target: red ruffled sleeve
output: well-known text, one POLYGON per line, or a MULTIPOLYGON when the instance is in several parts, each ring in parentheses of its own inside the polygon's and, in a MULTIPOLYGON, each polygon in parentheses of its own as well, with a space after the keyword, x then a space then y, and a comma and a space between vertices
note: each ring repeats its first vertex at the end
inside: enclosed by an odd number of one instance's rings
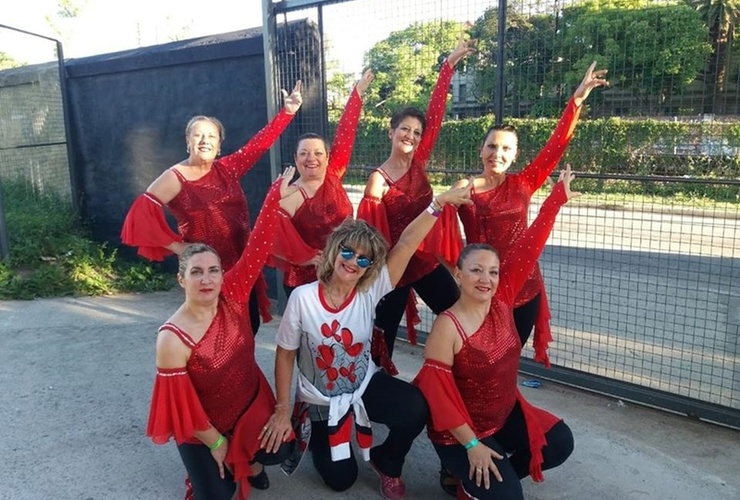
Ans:
POLYGON ((138 247, 138 255, 153 261, 160 261, 173 253, 165 247, 175 242, 183 242, 182 237, 172 231, 165 218, 163 205, 152 193, 143 193, 136 198, 125 219, 121 233, 121 239, 124 244, 138 247))
POLYGON ((389 246, 392 245, 388 220, 384 204, 381 199, 372 197, 364 196, 360 202, 357 214, 357 218, 365 221, 369 224, 377 229, 384 237, 389 246))
POLYGON ((208 430, 211 426, 208 418, 201 404, 194 387, 185 368, 170 369, 158 368, 154 384, 150 410, 146 434, 157 444, 166 444, 172 437, 179 445, 194 438, 195 432, 208 430))
POLYGON ((557 166, 572 138, 579 118, 582 107, 576 106, 573 98, 571 98, 547 143, 540 151, 533 161, 524 168, 519 175, 529 189, 530 196, 541 187, 547 178, 557 166))
POLYGON ((417 256, 429 261, 436 263, 441 259, 451 267, 455 266, 459 255, 463 247, 463 242, 461 233, 459 227, 456 208, 452 205, 446 205, 443 210, 438 220, 419 246, 417 256))
POLYGON ((427 359, 412 383, 419 387, 428 403, 430 410, 430 425, 436 431, 440 432, 456 428, 467 423, 474 430, 472 421, 454 380, 450 366, 436 360, 427 359))
POLYGON ((268 266, 281 269, 285 272, 292 265, 300 265, 310 260, 316 256, 319 251, 306 243, 296 229, 288 213, 281 209, 278 212, 276 233, 271 251, 267 261, 268 266))
POLYGON ((271 121, 242 147, 232 154, 222 157, 218 161, 232 178, 238 179, 251 169, 256 163, 270 148, 285 129, 291 122, 295 115, 287 113, 283 108, 271 121))

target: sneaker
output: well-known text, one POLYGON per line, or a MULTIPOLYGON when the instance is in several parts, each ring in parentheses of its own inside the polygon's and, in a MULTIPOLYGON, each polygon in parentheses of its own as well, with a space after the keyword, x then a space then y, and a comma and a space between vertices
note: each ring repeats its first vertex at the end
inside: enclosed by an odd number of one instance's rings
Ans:
POLYGON ((371 465, 380 478, 380 490, 381 496, 387 500, 405 500, 406 488, 405 483, 401 477, 391 477, 386 475, 379 470, 371 460, 371 465))

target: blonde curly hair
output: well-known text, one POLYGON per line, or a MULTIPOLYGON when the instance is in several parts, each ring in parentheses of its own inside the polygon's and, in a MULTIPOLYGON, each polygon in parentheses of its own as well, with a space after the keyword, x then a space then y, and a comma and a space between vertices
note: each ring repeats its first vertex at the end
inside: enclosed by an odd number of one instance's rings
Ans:
POLYGON ((357 249, 363 249, 372 261, 372 265, 366 269, 364 274, 357 283, 358 290, 365 291, 378 277, 385 264, 388 251, 388 246, 383 236, 373 227, 364 221, 348 218, 332 232, 327 241, 323 254, 323 258, 317 269, 317 277, 324 285, 328 284, 334 272, 334 264, 342 246, 357 249))

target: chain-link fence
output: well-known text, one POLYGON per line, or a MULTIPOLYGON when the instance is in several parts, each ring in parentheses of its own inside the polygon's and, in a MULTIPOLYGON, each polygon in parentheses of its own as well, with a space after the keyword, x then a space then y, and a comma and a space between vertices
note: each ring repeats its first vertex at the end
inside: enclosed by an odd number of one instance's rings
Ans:
MULTIPOLYGON (((478 41, 478 53, 459 66, 450 89, 447 118, 428 166, 432 182, 440 188, 481 169, 478 149, 487 128, 494 123, 513 122, 519 131, 519 157, 514 167, 526 165, 546 142, 563 108, 591 62, 609 70, 610 88, 590 95, 565 158, 581 174, 578 188, 587 194, 563 210, 541 262, 549 295, 555 341, 551 349, 554 370, 544 371, 526 362, 523 367, 530 372, 732 425, 740 415, 740 384, 738 372, 738 338, 740 327, 740 234, 740 125, 738 121, 740 68, 732 51, 733 25, 740 11, 714 18, 716 11, 700 7, 711 2, 563 0, 465 1, 410 0, 402 3, 361 0, 324 2, 295 0, 278 2, 277 23, 308 17, 314 21, 323 51, 322 76, 306 86, 325 95, 326 106, 302 110, 312 118, 300 132, 331 132, 353 84, 364 67, 371 67, 377 77, 368 92, 346 187, 358 202, 368 173, 389 156, 388 117, 396 109, 409 104, 425 110, 440 64, 464 29, 478 41)), ((316 50, 315 42, 277 38, 278 58, 299 50, 316 50)), ((535 194, 529 214, 532 219, 545 192, 535 194)), ((421 326, 427 330, 434 317, 426 312, 421 326)), ((285 150, 283 161, 289 162, 293 152, 285 150)))

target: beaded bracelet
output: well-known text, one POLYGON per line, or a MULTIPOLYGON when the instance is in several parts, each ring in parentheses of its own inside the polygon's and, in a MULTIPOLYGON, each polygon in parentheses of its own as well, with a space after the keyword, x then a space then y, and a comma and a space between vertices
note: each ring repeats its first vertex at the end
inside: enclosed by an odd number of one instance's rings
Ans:
POLYGON ((212 444, 207 446, 211 451, 213 451, 217 449, 224 443, 225 439, 224 435, 219 435, 219 438, 212 444))
POLYGON ((464 448, 467 450, 469 450, 478 445, 479 444, 479 440, 476 438, 472 438, 468 443, 464 444, 464 448))

